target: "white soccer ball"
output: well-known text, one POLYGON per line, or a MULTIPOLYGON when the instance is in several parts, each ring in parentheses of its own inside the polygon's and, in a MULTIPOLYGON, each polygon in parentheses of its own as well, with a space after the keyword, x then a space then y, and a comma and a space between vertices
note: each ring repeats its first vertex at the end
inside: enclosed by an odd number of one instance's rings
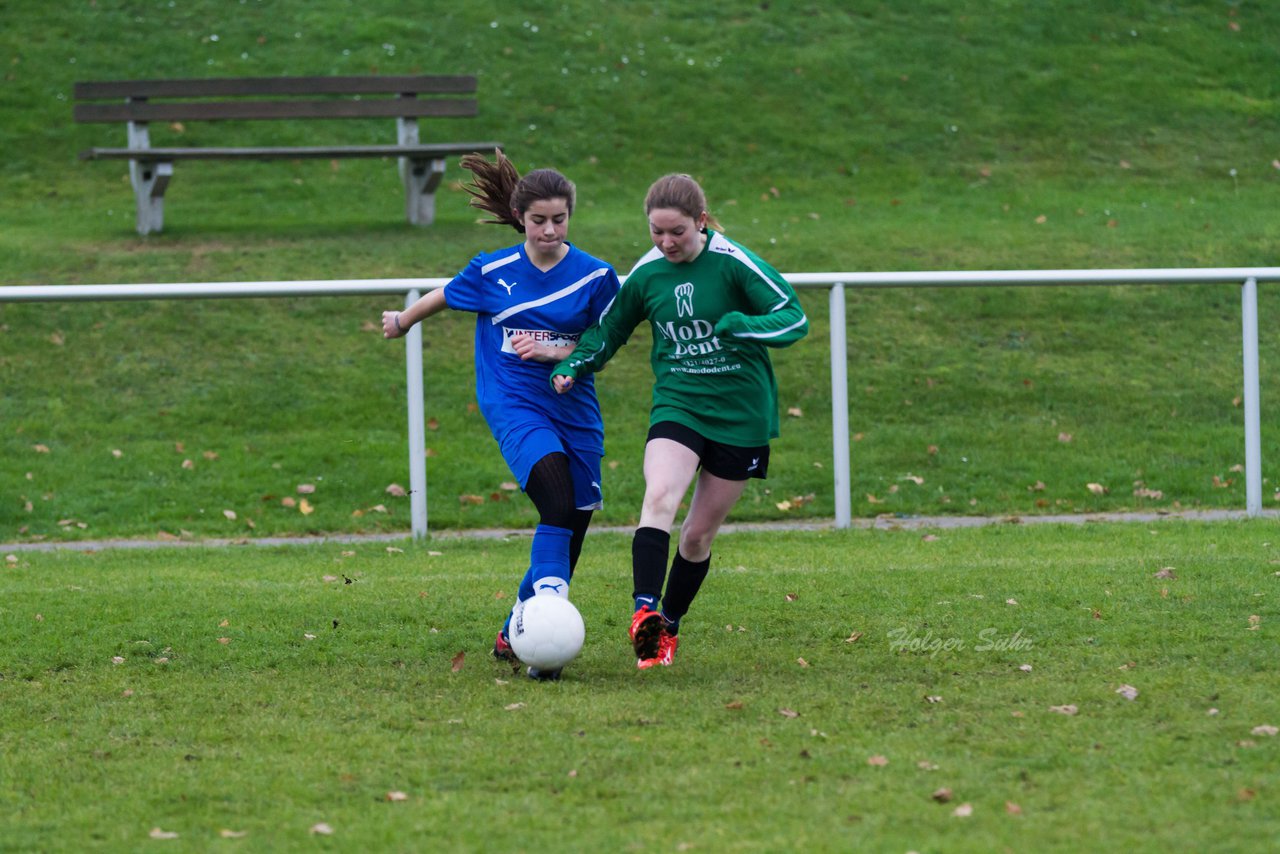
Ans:
POLYGON ((566 598, 556 595, 538 595, 517 604, 513 611, 508 633, 512 649, 522 662, 539 670, 557 670, 564 667, 578 655, 584 642, 585 630, 583 619, 574 605, 566 598))

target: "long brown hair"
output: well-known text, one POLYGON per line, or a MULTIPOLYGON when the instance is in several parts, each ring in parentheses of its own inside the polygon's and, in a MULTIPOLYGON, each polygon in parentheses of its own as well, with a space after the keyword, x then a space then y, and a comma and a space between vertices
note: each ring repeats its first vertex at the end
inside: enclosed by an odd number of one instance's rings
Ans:
POLYGON ((472 184, 464 187, 471 196, 470 205, 492 215, 494 219, 484 220, 487 224, 509 225, 522 234, 526 232, 521 220, 529 207, 536 201, 560 198, 566 199, 568 215, 572 216, 576 193, 575 185, 558 171, 551 169, 536 169, 521 178, 511 161, 498 149, 495 161, 491 162, 478 153, 464 155, 459 162, 462 167, 473 173, 472 184))
POLYGON ((647 193, 644 206, 646 215, 658 208, 678 210, 688 216, 696 222, 703 213, 707 213, 707 225, 720 232, 721 226, 716 219, 707 209, 706 196, 698 182, 688 175, 674 173, 663 176, 653 183, 647 193))

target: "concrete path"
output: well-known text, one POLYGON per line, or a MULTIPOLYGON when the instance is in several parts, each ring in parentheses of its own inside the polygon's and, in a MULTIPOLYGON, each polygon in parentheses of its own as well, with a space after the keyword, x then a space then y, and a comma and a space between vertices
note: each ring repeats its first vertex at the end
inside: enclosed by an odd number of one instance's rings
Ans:
MULTIPOLYGON (((1205 510, 1200 511, 1109 513, 1066 515, 1000 516, 902 516, 886 515, 870 519, 853 519, 850 528, 864 530, 919 530, 969 528, 1005 524, 1040 524, 1079 525, 1093 523, 1160 523, 1170 521, 1231 521, 1249 519, 1245 510, 1205 510)), ((360 535, 325 535, 290 537, 218 538, 183 540, 139 539, 93 540, 55 542, 49 541, 0 544, 0 554, 64 550, 90 552, 111 549, 141 549, 244 546, 278 546, 407 542, 412 538, 409 532, 360 535)), ((728 523, 721 529, 724 534, 751 531, 835 531, 835 521, 828 519, 753 523, 728 523)), ((466 538, 499 538, 529 536, 533 529, 505 529, 432 530, 427 541, 445 541, 466 538)), ((630 526, 592 526, 591 532, 630 533, 635 529, 630 526)), ((1264 510, 1257 520, 1263 525, 1280 520, 1280 510, 1264 510)))

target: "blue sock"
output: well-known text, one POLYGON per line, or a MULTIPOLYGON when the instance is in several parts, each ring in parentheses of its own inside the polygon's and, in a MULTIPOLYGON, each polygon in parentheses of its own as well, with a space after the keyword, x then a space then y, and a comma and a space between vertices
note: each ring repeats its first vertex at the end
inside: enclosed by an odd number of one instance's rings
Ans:
POLYGON ((569 547, 573 532, 569 529, 539 523, 535 531, 530 553, 530 568, 521 584, 520 595, 521 602, 533 595, 559 595, 567 598, 569 585, 569 547))
POLYGON ((652 595, 643 594, 634 596, 635 608, 636 612, 646 607, 655 611, 657 610, 657 597, 652 595))

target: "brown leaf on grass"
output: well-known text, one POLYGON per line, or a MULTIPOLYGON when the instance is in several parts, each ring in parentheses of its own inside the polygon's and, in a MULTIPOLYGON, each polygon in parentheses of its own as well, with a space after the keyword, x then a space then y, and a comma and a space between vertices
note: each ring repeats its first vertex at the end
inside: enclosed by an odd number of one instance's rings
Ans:
POLYGON ((386 487, 385 492, 395 497, 404 497, 408 495, 407 489, 396 483, 392 483, 386 487))
POLYGON ((224 509, 222 512, 225 518, 230 521, 234 521, 237 519, 237 515, 235 511, 230 509, 224 509))
POLYGON ((290 496, 286 496, 281 499, 281 504, 283 507, 291 509, 297 507, 297 500, 290 496))
POLYGON ((787 410, 787 415, 791 417, 798 418, 803 417, 803 410, 799 407, 789 407, 787 410))
POLYGON ((314 511, 314 506, 305 498, 299 501, 298 508, 300 513, 304 515, 311 515, 314 511))
POLYGON ((451 672, 458 672, 464 667, 465 651, 460 651, 451 659, 451 672))
POLYGON ((228 627, 229 625, 229 620, 225 619, 223 619, 218 625, 218 627, 228 627))
POLYGON ((1260 725, 1255 727, 1251 730, 1251 734, 1257 736, 1266 736, 1273 737, 1280 733, 1280 729, 1272 725, 1260 725))
POLYGON ((303 484, 298 484, 296 488, 296 493, 303 495, 307 495, 315 493, 317 487, 313 484, 305 483, 303 484))
POLYGON ((1022 815, 1022 808, 1017 804, 1008 800, 1005 804, 1005 809, 1007 814, 1015 816, 1019 816, 1022 815))
POLYGON ((952 788, 943 787, 934 791, 931 795, 931 799, 940 803, 945 803, 952 800, 953 794, 952 788))
POLYGON ((217 638, 217 643, 224 645, 228 645, 232 640, 228 637, 221 637, 217 638))
POLYGON ((395 790, 387 792, 386 796, 386 800, 390 802, 398 802, 407 801, 409 797, 406 792, 395 790))
POLYGON ((1248 630, 1255 631, 1260 628, 1261 619, 1260 615, 1250 615, 1248 619, 1249 627, 1248 625, 1248 630))
POLYGON ((854 643, 861 639, 864 633, 860 631, 854 631, 845 639, 845 643, 854 643))
POLYGON ((512 711, 518 710, 524 707, 524 703, 518 702, 507 705, 503 710, 512 711))
POLYGON ((36 453, 45 454, 50 454, 50 449, 47 445, 41 444, 34 444, 32 447, 36 453))
POLYGON ((1176 580, 1177 577, 1173 567, 1164 567, 1152 575, 1154 578, 1176 580))
POLYGON ((777 509, 785 512, 791 509, 793 505, 789 500, 785 500, 776 503, 777 509))
POLYGON ((943 698, 939 695, 926 695, 924 698, 927 704, 938 704, 942 702, 943 698))
POLYGON ((1027 487, 1027 491, 1032 492, 1041 492, 1045 490, 1046 486, 1044 482, 1039 480, 1033 485, 1027 487))
POLYGON ((926 534, 921 538, 922 542, 935 542, 939 540, 938 536, 931 534, 926 534))
POLYGON ((1052 706, 1048 707, 1050 711, 1070 716, 1075 716, 1078 712, 1078 706, 1071 704, 1066 704, 1064 705, 1052 706))
POLYGON ((799 713, 793 710, 786 708, 780 708, 776 711, 781 715, 785 717, 793 719, 799 717, 799 713))
POLYGON ((1092 482, 1086 484, 1088 490, 1095 495, 1104 495, 1109 493, 1109 489, 1101 484, 1092 482))
POLYGON ((482 505, 486 502, 482 496, 471 494, 464 494, 459 496, 459 503, 463 505, 482 505))
POLYGON ((868 493, 866 497, 867 502, 871 504, 882 504, 883 500, 876 497, 875 495, 868 493))
POLYGON ((1138 697, 1139 691, 1133 686, 1127 684, 1123 684, 1118 688, 1117 688, 1115 693, 1119 694, 1128 700, 1133 701, 1138 697))
POLYGON ((798 594, 794 593, 786 593, 784 598, 786 602, 795 602, 798 598, 798 594))
POLYGON ((952 813, 952 817, 965 818, 972 816, 973 810, 973 806, 967 802, 956 807, 952 813))
POLYGON ((335 831, 329 824, 322 822, 312 825, 308 832, 314 835, 332 835, 335 831))
POLYGON ((1062 443, 1070 443, 1073 439, 1073 435, 1069 433, 1064 432, 1060 432, 1058 436, 1058 441, 1062 443))
POLYGON ((798 664, 801 668, 809 668, 809 663, 802 657, 796 659, 798 664))
POLYGON ((888 763, 887 757, 880 755, 873 755, 867 759, 867 765, 874 767, 885 767, 888 763))
POLYGON ((740 710, 744 708, 743 702, 739 700, 735 700, 725 704, 724 708, 728 710, 740 710))
POLYGON ((221 829, 219 832, 219 837, 227 839, 234 839, 243 838, 248 835, 247 831, 236 831, 228 829, 221 829))
POLYGON ((427 429, 434 431, 439 430, 439 424, 438 419, 433 417, 428 420, 426 424, 427 429))
POLYGON ((154 827, 149 831, 149 836, 151 839, 162 840, 171 840, 179 838, 179 834, 175 832, 167 831, 162 830, 160 827, 154 827))

